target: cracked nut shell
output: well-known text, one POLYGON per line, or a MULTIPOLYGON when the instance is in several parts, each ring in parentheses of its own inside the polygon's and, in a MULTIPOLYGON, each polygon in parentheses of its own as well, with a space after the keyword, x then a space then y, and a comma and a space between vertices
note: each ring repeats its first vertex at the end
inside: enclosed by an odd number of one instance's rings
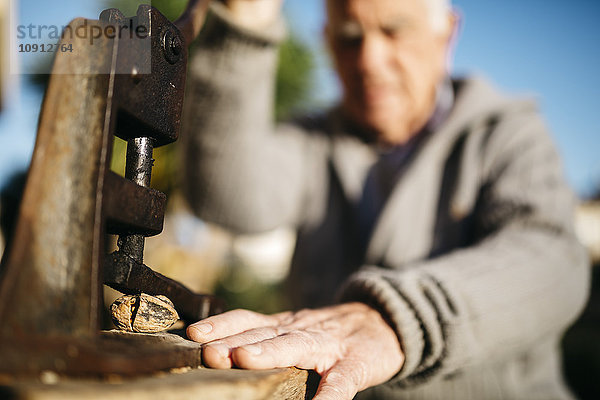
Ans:
POLYGON ((173 304, 167 297, 162 295, 154 296, 143 293, 138 295, 126 295, 117 299, 112 303, 110 308, 113 322, 118 329, 131 332, 148 333, 154 333, 166 330, 179 320, 179 316, 173 304))

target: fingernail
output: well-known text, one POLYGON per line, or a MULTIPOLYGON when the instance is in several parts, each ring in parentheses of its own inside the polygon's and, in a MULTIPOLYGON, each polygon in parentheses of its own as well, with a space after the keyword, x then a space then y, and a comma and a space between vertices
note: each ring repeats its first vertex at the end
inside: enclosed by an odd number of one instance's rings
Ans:
POLYGON ((202 334, 206 334, 210 333, 213 329, 212 325, 211 324, 203 323, 204 324, 194 325, 193 328, 202 334))
POLYGON ((209 347, 216 351, 220 357, 225 358, 229 357, 229 348, 227 345, 223 344, 215 343, 217 344, 210 344, 206 347, 209 347))
POLYGON ((260 355, 262 352, 262 347, 259 345, 249 345, 247 346, 241 347, 248 352, 253 355, 260 355))

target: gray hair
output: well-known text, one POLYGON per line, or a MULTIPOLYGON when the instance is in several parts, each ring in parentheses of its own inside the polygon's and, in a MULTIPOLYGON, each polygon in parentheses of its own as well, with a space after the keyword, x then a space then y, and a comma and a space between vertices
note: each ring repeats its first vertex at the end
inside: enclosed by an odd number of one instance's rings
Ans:
POLYGON ((448 20, 447 16, 451 8, 451 0, 424 0, 429 10, 432 27, 435 31, 441 31, 447 28, 448 20))
MULTIPOLYGON (((451 0, 423 0, 425 4, 429 10, 430 14, 430 19, 432 28, 437 32, 442 31, 447 27, 448 21, 447 17, 448 13, 451 9, 451 0)), ((326 0, 328 10, 332 7, 335 0, 326 0)))

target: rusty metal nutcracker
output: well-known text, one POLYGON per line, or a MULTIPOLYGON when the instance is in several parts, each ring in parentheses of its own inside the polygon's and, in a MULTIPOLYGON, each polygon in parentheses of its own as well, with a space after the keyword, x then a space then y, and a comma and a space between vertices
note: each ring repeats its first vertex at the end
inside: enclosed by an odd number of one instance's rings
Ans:
POLYGON ((69 26, 72 32, 83 26, 106 30, 108 26, 126 25, 147 33, 143 38, 125 39, 104 34, 90 46, 89 38, 63 37, 61 44, 72 45, 73 52, 58 52, 41 113, 37 139, 14 238, 2 271, 0 292, 0 375, 18 376, 35 374, 47 370, 66 375, 136 374, 200 364, 199 350, 138 341, 135 335, 125 341, 100 331, 103 282, 127 294, 145 293, 170 297, 182 318, 193 322, 221 310, 221 304, 212 296, 195 294, 177 282, 162 276, 143 264, 144 238, 162 232, 166 195, 150 188, 153 149, 177 140, 183 100, 188 46, 200 30, 208 5, 208 0, 191 0, 184 14, 173 24, 154 8, 142 4, 133 18, 126 18, 116 9, 105 10, 98 20, 75 19, 69 26), (109 170, 113 135, 128 141, 126 173, 124 178, 109 170), (119 250, 109 255, 104 253, 106 233, 119 235, 119 250))

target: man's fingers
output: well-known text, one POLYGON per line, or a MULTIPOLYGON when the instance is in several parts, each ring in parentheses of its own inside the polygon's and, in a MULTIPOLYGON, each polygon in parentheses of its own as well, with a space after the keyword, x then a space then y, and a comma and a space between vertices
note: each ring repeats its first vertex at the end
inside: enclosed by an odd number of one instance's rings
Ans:
POLYGON ((228 369, 232 367, 233 363, 231 357, 231 348, 221 343, 216 342, 212 345, 203 347, 202 352, 202 360, 204 365, 212 368, 223 369, 228 369))
POLYGON ((229 337, 210 342, 204 346, 202 355, 204 364, 213 368, 231 368, 232 364, 231 353, 233 349, 245 345, 252 344, 273 338, 279 334, 277 327, 266 327, 246 331, 229 337))
POLYGON ((318 323, 323 323, 332 317, 339 316, 340 311, 344 311, 342 306, 324 308, 319 310, 303 310, 296 313, 288 312, 284 312, 272 315, 266 315, 246 310, 238 309, 214 316, 205 319, 189 326, 187 330, 187 334, 190 339, 200 343, 204 343, 230 336, 255 328, 279 325, 288 327, 288 329, 303 329, 307 327, 314 326, 318 323))
POLYGON ((362 363, 344 360, 337 363, 328 371, 322 377, 315 396, 312 400, 351 400, 356 394, 360 390, 365 386, 364 381, 368 378, 364 375, 366 372, 362 363))
POLYGON ((321 332, 314 332, 295 330, 257 343, 241 346, 232 350, 231 356, 234 363, 241 368, 256 369, 264 369, 293 366, 305 369, 313 369, 320 373, 329 369, 342 354, 343 350, 339 341, 328 335, 321 332))
POLYGON ((277 318, 246 310, 238 309, 207 318, 191 325, 187 329, 187 335, 190 339, 200 343, 204 343, 230 336, 259 327, 272 326, 277 323, 277 318))

